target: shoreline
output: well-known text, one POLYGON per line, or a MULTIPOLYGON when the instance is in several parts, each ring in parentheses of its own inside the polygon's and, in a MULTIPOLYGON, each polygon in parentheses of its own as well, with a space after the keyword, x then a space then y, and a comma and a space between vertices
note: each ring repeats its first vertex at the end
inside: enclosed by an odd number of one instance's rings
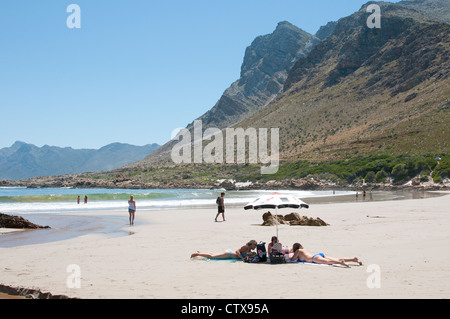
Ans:
MULTIPOLYGON (((108 237, 125 236, 130 234, 122 229, 129 226, 126 222, 128 217, 126 210, 110 209, 99 209, 93 208, 82 211, 70 211, 59 213, 46 214, 42 212, 38 213, 24 213, 20 214, 12 213, 10 215, 26 216, 27 219, 36 224, 49 224, 50 229, 18 229, 0 228, 0 247, 6 248, 11 247, 36 244, 57 241, 68 239, 93 233, 100 233, 108 237), (107 212, 112 212, 109 217, 107 212), (39 236, 39 240, 35 239, 39 236)), ((301 199, 311 205, 347 203, 358 203, 384 201, 394 201, 401 200, 430 198, 444 196, 450 193, 450 191, 432 191, 410 190, 403 190, 399 191, 375 191, 371 198, 369 194, 364 197, 360 194, 356 198, 355 194, 341 195, 336 195, 332 194, 314 197, 306 197, 301 199)), ((210 205, 194 206, 186 208, 175 207, 148 209, 140 209, 141 212, 155 211, 162 212, 169 210, 200 209, 215 209, 215 203, 210 205)), ((227 203, 228 208, 237 209, 243 207, 243 204, 227 203)))
POLYGON ((66 188, 89 189, 95 188, 114 189, 149 189, 212 189, 223 188, 228 191, 233 190, 263 190, 267 189, 282 190, 344 190, 355 191, 364 189, 371 190, 391 191, 400 190, 423 190, 427 191, 438 190, 450 190, 450 180, 446 179, 441 183, 435 183, 431 181, 421 182, 414 178, 406 182, 400 184, 396 184, 392 182, 382 183, 368 183, 358 182, 353 184, 341 183, 337 183, 326 180, 321 180, 313 178, 305 178, 290 180, 273 180, 265 182, 240 182, 233 180, 217 180, 216 182, 202 183, 176 181, 166 182, 147 183, 132 179, 124 178, 117 178, 114 180, 103 180, 81 177, 74 175, 63 175, 61 176, 37 177, 26 180, 0 180, 0 187, 52 188, 66 188))
MULTIPOLYGON (((98 234, 90 234, 55 242, 10 248, 0 248, 3 257, 0 263, 2 274, 1 285, 12 287, 27 287, 60 295, 86 299, 97 298, 203 299, 294 298, 450 298, 450 284, 440 280, 450 274, 446 266, 450 260, 446 248, 449 238, 450 219, 447 212, 450 196, 447 191, 443 196, 419 199, 313 204, 309 210, 299 210, 298 214, 323 218, 330 227, 308 227, 280 225, 279 234, 282 244, 291 246, 297 240, 311 250, 337 256, 359 257, 365 265, 347 270, 336 267, 318 267, 306 265, 264 265, 227 262, 206 262, 188 257, 197 250, 218 252, 230 248, 234 249, 251 239, 269 241, 276 229, 261 226, 263 211, 244 212, 242 208, 231 207, 226 211, 227 223, 214 223, 215 210, 207 208, 138 212, 136 217, 140 224, 123 229, 134 232, 132 236, 107 238, 98 234), (274 274, 272 266, 278 268, 276 281, 284 284, 274 286, 270 294, 255 290, 252 285, 242 285, 241 282, 251 282, 274 274), (66 266, 79 263, 82 271, 81 290, 66 287, 66 266), (381 289, 369 289, 366 284, 368 275, 367 267, 374 264, 381 267, 381 289), (299 290, 299 284, 309 288, 299 290)), ((122 212, 103 212, 98 215, 128 217, 122 212)), ((288 214, 290 209, 278 213, 288 214)), ((92 213, 82 213, 88 217, 92 213)))
POLYGON ((52 228, 46 229, 12 229, 0 228, 0 248, 9 248, 55 242, 92 234, 103 236, 107 238, 126 236, 130 233, 125 231, 126 223, 126 218, 121 219, 119 216, 87 213, 85 214, 76 214, 65 213, 61 214, 34 214, 26 215, 29 220, 36 223, 47 223, 52 228))

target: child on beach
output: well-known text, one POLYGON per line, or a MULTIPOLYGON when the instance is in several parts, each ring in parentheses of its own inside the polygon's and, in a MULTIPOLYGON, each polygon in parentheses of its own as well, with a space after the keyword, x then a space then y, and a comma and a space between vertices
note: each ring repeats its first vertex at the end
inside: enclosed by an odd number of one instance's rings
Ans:
POLYGON ((293 262, 299 261, 320 264, 329 264, 327 265, 337 264, 342 265, 346 267, 351 267, 345 262, 355 262, 362 266, 362 263, 356 257, 352 258, 334 258, 326 255, 322 253, 317 254, 313 254, 309 251, 303 248, 302 244, 295 243, 292 248, 290 253, 288 261, 293 262))

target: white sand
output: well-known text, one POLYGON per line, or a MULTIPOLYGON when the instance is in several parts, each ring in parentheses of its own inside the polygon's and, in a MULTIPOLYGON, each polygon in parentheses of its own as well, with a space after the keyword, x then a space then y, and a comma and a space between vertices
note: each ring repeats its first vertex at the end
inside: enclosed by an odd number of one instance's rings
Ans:
MULTIPOLYGON (((134 234, 129 236, 110 238, 92 234, 64 241, 12 248, 0 248, 0 284, 12 286, 38 289, 42 291, 82 298, 260 298, 276 299, 281 298, 450 298, 450 210, 450 196, 426 199, 395 201, 312 205, 309 210, 300 210, 300 214, 324 219, 331 227, 298 227, 282 225, 278 230, 281 243, 291 246, 297 241, 311 251, 337 257, 359 257, 365 265, 345 268, 304 264, 271 265, 224 261, 204 261, 198 258, 190 259, 190 255, 197 250, 218 253, 230 248, 237 249, 251 239, 268 242, 275 233, 275 227, 260 227, 262 211, 245 211, 239 208, 226 209, 227 222, 214 223, 215 211, 210 209, 162 211, 138 211, 136 222, 142 224, 125 228, 134 234), (81 271, 81 288, 69 288, 67 266, 77 264, 81 271), (373 279, 378 273, 367 273, 368 265, 379 265, 380 288, 369 288, 366 282, 377 283, 373 279)), ((122 215, 126 225, 128 216, 126 212, 107 212, 122 215)), ((294 210, 279 211, 285 215, 294 210)))

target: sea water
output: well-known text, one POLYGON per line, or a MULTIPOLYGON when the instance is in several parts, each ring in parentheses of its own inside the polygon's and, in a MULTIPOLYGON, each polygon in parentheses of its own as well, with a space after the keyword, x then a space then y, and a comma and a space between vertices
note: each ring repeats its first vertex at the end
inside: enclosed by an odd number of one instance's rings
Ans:
MULTIPOLYGON (((188 208, 208 208, 216 206, 216 199, 222 191, 226 193, 225 200, 226 206, 243 206, 262 195, 276 192, 272 190, 252 190, 226 191, 222 189, 151 189, 89 189, 67 188, 34 188, 12 187, 0 187, 0 213, 54 213, 77 212, 97 210, 127 210, 129 197, 133 195, 139 210, 183 209, 188 208), (84 203, 84 196, 88 196, 88 202, 84 203), (80 204, 77 203, 77 196, 80 196, 80 204)), ((275 191, 281 193, 293 195, 301 199, 354 194, 354 192, 344 191, 310 191, 290 190, 288 191, 275 191)))

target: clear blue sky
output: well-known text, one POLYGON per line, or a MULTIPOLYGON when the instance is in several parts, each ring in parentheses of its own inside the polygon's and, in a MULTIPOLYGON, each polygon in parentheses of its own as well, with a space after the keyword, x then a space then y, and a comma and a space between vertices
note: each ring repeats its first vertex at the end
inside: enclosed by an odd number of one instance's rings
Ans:
POLYGON ((45 144, 64 147, 85 148, 98 148, 115 141, 139 145, 155 142, 161 144, 169 141, 172 130, 185 126, 214 106, 225 89, 238 78, 245 50, 255 37, 273 32, 278 23, 285 20, 310 33, 316 33, 320 26, 358 11, 367 0, 226 0, 166 0, 162 1, 144 0, 26 0, 16 0, 3 2, 0 9, 0 148, 7 147, 19 140, 41 146, 45 144), (77 3, 81 9, 81 29, 69 29, 66 24, 68 4, 77 3))

